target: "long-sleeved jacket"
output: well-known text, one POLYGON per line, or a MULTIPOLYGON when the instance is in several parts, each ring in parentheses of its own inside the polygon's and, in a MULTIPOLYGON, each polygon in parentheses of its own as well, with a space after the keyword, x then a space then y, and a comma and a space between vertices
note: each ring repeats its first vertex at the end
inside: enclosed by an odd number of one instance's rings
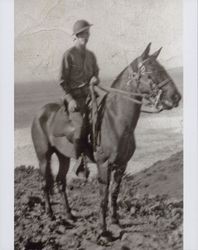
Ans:
POLYGON ((64 53, 63 59, 62 62, 61 73, 60 84, 64 90, 68 98, 66 99, 76 98, 76 96, 75 96, 77 92, 82 95, 83 95, 83 88, 79 91, 81 86, 88 86, 90 79, 94 76, 98 77, 99 70, 96 59, 94 53, 88 50, 83 51, 84 53, 81 51, 76 47, 72 47, 64 53))

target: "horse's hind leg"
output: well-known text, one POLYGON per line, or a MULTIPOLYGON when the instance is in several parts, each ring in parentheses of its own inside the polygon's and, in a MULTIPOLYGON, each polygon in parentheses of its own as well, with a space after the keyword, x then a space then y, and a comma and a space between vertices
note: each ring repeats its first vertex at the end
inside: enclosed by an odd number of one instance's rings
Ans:
POLYGON ((103 234, 107 232, 107 227, 106 220, 108 205, 109 184, 110 180, 110 171, 108 161, 107 162, 100 164, 98 164, 98 179, 100 186, 100 195, 101 199, 100 210, 100 224, 101 234, 103 234))
POLYGON ((53 178, 51 173, 50 164, 51 155, 46 154, 46 156, 39 160, 39 164, 41 173, 44 178, 45 183, 44 186, 45 203, 45 207, 46 213, 50 215, 52 218, 53 214, 53 213, 50 200, 50 191, 52 190, 53 186, 53 178))
POLYGON ((70 162, 70 158, 69 158, 65 156, 59 152, 56 152, 57 155, 59 160, 59 170, 58 174, 56 178, 56 180, 60 188, 61 194, 63 198, 65 204, 66 214, 66 218, 69 219, 74 219, 74 217, 71 212, 71 208, 70 208, 68 199, 66 189, 66 175, 68 171, 70 162))
POLYGON ((111 206, 111 220, 113 224, 119 224, 119 220, 117 212, 117 199, 119 194, 121 181, 126 168, 126 164, 125 166, 122 166, 122 168, 118 168, 118 167, 112 171, 111 180, 110 192, 111 206))
POLYGON ((43 177, 45 182, 44 187, 45 204, 45 208, 46 212, 52 216, 53 214, 50 201, 50 190, 52 189, 53 183, 53 178, 52 178, 50 162, 53 151, 50 145, 47 137, 43 129, 42 125, 45 121, 43 119, 44 111, 41 112, 33 121, 31 131, 32 139, 35 150, 39 163, 40 170, 41 174, 43 177))

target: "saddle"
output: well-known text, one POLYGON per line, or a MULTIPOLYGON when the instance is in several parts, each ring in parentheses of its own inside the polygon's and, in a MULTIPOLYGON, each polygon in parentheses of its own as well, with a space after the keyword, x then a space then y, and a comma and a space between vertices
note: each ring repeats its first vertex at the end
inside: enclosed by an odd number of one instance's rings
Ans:
MULTIPOLYGON (((87 105, 89 110, 88 114, 89 128, 88 135, 87 135, 90 145, 91 143, 94 150, 100 141, 99 137, 100 133, 100 128, 103 114, 105 99, 106 101, 107 92, 95 86, 94 89, 95 94, 95 98, 94 99, 92 95, 88 97, 87 101, 87 105)), ((60 108, 56 113, 51 124, 52 124, 50 130, 51 130, 51 134, 55 137, 65 137, 65 135, 67 139, 71 144, 73 141, 73 137, 75 130, 75 128, 69 116, 67 101, 62 101, 61 105, 60 103, 60 108)))

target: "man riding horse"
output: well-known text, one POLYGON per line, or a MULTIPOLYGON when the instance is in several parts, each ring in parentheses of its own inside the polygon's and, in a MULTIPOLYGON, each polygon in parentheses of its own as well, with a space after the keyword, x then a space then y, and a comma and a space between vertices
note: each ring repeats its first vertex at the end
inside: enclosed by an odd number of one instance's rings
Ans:
MULTIPOLYGON (((123 176, 126 170, 127 164, 136 150, 135 131, 140 115, 141 109, 145 96, 150 97, 155 100, 154 105, 161 111, 166 110, 170 110, 179 105, 181 96, 174 82, 164 68, 157 60, 159 54, 161 49, 149 55, 151 43, 149 43, 141 55, 135 58, 116 78, 109 89, 110 91, 104 99, 104 109, 102 113, 100 128, 99 141, 94 150, 94 158, 97 166, 99 187, 100 192, 99 235, 98 239, 108 237, 108 224, 114 224, 114 230, 120 230, 119 225, 119 220, 118 205, 117 201, 123 176), (108 211, 111 218, 111 222, 107 220, 108 211)), ((98 84, 98 69, 94 55, 85 49, 89 36, 89 29, 90 25, 84 21, 79 21, 74 27, 74 33, 76 40, 75 46, 66 52, 63 61, 63 65, 61 85, 64 89, 66 93, 67 109, 60 103, 49 103, 42 107, 33 120, 31 131, 33 143, 38 160, 40 171, 45 181, 44 185, 45 203, 46 212, 53 218, 53 210, 50 195, 55 183, 57 183, 64 202, 66 219, 70 219, 75 220, 67 195, 67 174, 69 170, 70 160, 73 156, 73 144, 70 142, 74 142, 76 151, 76 156, 79 157, 82 147, 81 140, 83 135, 82 131, 83 119, 87 109, 85 101, 89 91, 88 86, 89 83, 98 84), (51 163, 51 157, 55 154, 58 159, 59 167, 57 175, 53 176, 52 172, 54 167, 51 163), (61 135, 62 130, 58 128, 62 117, 65 118, 65 126, 63 121, 60 127, 65 128, 65 134, 61 135), (59 132, 58 137, 54 130, 56 127, 59 132), (73 123, 75 127, 75 135, 73 136, 74 130, 73 123), (70 115, 69 119, 66 113, 70 115), (73 124, 70 124, 72 118, 73 124)))
POLYGON ((60 85, 61 85, 65 93, 65 99, 70 118, 72 122, 75 129, 74 133, 73 142, 75 153, 75 158, 78 159, 75 169, 77 170, 82 163, 82 159, 81 155, 83 152, 84 142, 86 141, 87 133, 86 129, 87 125, 87 114, 88 110, 87 103, 87 98, 89 94, 89 85, 97 85, 99 82, 99 76, 98 78, 99 70, 96 58, 93 52, 87 50, 86 46, 88 42, 90 34, 90 24, 85 20, 78 20, 73 27, 73 34, 75 38, 75 45, 66 51, 64 54, 62 62, 61 75, 60 85))

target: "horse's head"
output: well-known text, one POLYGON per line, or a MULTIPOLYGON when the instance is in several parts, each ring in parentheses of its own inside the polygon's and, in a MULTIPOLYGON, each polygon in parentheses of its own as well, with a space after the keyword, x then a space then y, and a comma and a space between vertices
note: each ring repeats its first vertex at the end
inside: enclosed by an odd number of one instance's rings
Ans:
POLYGON ((161 50, 161 48, 157 51, 151 55, 149 55, 150 47, 151 43, 149 43, 142 55, 135 60, 131 65, 132 67, 135 61, 136 70, 137 74, 136 77, 138 77, 139 88, 141 92, 149 95, 155 97, 156 101, 156 107, 163 109, 171 109, 178 106, 181 96, 175 84, 164 68, 157 60, 157 58, 161 50))

